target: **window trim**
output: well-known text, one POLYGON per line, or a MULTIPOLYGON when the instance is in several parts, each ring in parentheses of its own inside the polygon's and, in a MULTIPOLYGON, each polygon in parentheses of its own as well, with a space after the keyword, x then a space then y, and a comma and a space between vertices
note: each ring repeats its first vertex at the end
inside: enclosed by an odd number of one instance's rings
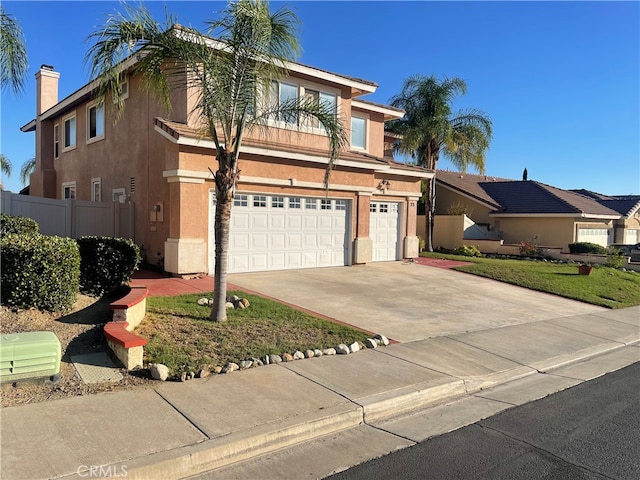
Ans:
POLYGON ((63 146, 62 153, 76 149, 77 145, 77 119, 76 111, 62 118, 63 132, 63 146), (67 146, 66 143, 67 143, 66 122, 73 120, 74 126, 74 143, 67 146))
POLYGON ((100 202, 102 201, 101 182, 101 177, 91 178, 91 201, 100 202), (98 192, 97 199, 95 193, 96 195, 95 186, 98 185, 98 192))
POLYGON ((63 182, 61 185, 61 199, 66 200, 75 200, 77 197, 77 186, 76 181, 71 181, 69 182, 63 182), (66 188, 72 189, 73 193, 73 197, 66 198, 65 195, 65 189, 68 189, 66 188))
POLYGON ((97 102, 93 102, 86 105, 86 143, 90 144, 104 139, 105 135, 105 111, 104 104, 101 105, 97 102), (91 131, 90 123, 91 121, 91 110, 95 108, 96 110, 96 134, 94 137, 90 137, 91 131), (98 134, 98 119, 97 115, 100 108, 102 115, 102 133, 98 134))
POLYGON ((120 188, 116 188, 112 189, 112 202, 117 203, 126 203, 126 189, 122 187, 120 188), (118 200, 115 199, 116 195, 120 198, 122 198, 122 201, 118 200))

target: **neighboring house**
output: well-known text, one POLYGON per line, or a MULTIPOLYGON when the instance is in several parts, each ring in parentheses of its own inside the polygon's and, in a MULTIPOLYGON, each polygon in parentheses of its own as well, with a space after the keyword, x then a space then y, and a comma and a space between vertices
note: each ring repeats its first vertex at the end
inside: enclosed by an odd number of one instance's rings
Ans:
POLYGON ((453 210, 463 210, 477 225, 484 226, 506 244, 516 244, 525 241, 548 247, 561 247, 566 251, 571 242, 591 242, 605 246, 612 243, 623 243, 630 239, 638 238, 640 197, 609 197, 589 192, 564 190, 534 181, 518 181, 450 171, 436 171, 436 215, 448 215, 453 210))
MULTIPOLYGON (((240 272, 359 264, 418 256, 415 212, 422 178, 433 178, 433 171, 394 162, 390 152, 392 141, 384 132, 384 121, 401 117, 404 112, 389 106, 376 104, 359 98, 376 90, 377 84, 295 63, 289 66, 289 76, 271 89, 281 100, 297 96, 314 96, 334 105, 350 131, 351 143, 335 162, 327 192, 323 183, 329 155, 328 142, 323 130, 307 120, 300 132, 283 120, 273 121, 268 129, 248 132, 240 156, 240 176, 231 219, 229 272, 240 272)), ((57 97, 59 73, 44 65, 37 74, 37 118, 22 127, 23 132, 35 131, 36 169, 31 177, 30 195, 101 202, 131 202, 135 207, 135 243, 143 245, 148 263, 163 263, 165 270, 174 274, 213 272, 215 257, 214 231, 215 187, 210 170, 218 169, 212 140, 201 136, 197 123, 190 118, 193 98, 189 88, 176 88, 172 93, 172 111, 167 113, 142 86, 139 78, 129 75, 124 91, 125 111, 115 123, 111 99, 99 106, 93 97, 95 83, 87 84, 60 102, 57 97)))

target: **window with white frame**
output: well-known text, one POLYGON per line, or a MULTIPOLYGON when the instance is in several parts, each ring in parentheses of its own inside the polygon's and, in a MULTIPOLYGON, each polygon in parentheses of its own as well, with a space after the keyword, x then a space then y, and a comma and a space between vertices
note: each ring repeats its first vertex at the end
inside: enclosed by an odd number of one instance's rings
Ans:
POLYGON ((366 149, 366 119, 361 117, 352 116, 351 121, 351 147, 357 149, 366 149))
POLYGON ((346 211, 347 207, 347 205, 346 200, 336 200, 335 203, 335 209, 337 210, 346 211))
POLYGON ((271 198, 271 207, 274 208, 284 208, 284 197, 279 196, 275 196, 271 198))
POLYGON ((62 199, 75 199, 76 197, 76 183, 75 181, 73 182, 68 182, 62 183, 62 199))
POLYGON ((301 199, 296 197, 290 197, 289 200, 289 208, 292 209, 300 209, 301 207, 301 199))
POLYGON ((87 141, 95 141, 104 138, 104 105, 95 104, 87 107, 87 141))
POLYGON ((327 199, 322 199, 321 202, 321 210, 331 210, 332 208, 332 201, 327 199))
POLYGON ((100 202, 101 200, 101 178, 92 178, 91 181, 91 200, 96 202, 100 202))
POLYGON ((59 158, 59 124, 55 124, 54 127, 54 157, 55 159, 59 158))
MULTIPOLYGON (((328 93, 308 88, 304 88, 304 99, 310 101, 323 108, 336 114, 337 110, 337 98, 335 94, 328 93)), ((302 122, 304 126, 316 128, 322 128, 318 119, 314 117, 307 117, 302 122)))
POLYGON ((308 198, 306 199, 305 200, 305 209, 317 210, 317 201, 316 199, 312 199, 308 198))
POLYGON ((118 203, 125 203, 126 201, 126 193, 125 188, 117 188, 112 190, 112 201, 118 203))
POLYGON ((75 148, 76 144, 76 116, 74 111, 74 114, 68 117, 63 120, 63 126, 64 130, 63 135, 63 151, 70 149, 75 148))
MULTIPOLYGON (((291 105, 300 97, 322 106, 327 110, 337 113, 338 96, 334 93, 323 91, 315 87, 308 87, 304 85, 304 82, 300 85, 290 82, 284 82, 272 81, 270 89, 267 108, 279 108, 286 104, 291 105)), ((302 118, 293 113, 281 114, 277 119, 288 124, 295 125, 300 124, 301 126, 315 128, 322 128, 319 122, 316 118, 309 116, 302 118)))
POLYGON ((266 196, 257 195, 253 195, 253 207, 267 207, 267 203, 266 196))
POLYGON ((236 194, 234 198, 234 206, 245 207, 248 205, 248 195, 236 194))

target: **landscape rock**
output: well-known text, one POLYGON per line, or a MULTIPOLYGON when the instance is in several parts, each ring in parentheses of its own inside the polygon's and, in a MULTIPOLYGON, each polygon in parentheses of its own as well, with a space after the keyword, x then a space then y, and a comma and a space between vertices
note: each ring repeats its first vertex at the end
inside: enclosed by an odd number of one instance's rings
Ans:
POLYGON ((283 360, 281 356, 280 355, 272 354, 270 355, 269 356, 269 362, 274 364, 281 363, 283 360))
POLYGON ((211 374, 210 370, 206 369, 201 369, 197 374, 196 376, 199 378, 205 378, 211 375, 211 374))
POLYGON ((188 378, 187 377, 187 372, 182 372, 180 376, 180 380, 181 382, 185 382, 188 378))
POLYGON ((382 345, 387 346, 389 345, 389 341, 384 335, 378 334, 375 338, 379 339, 382 345))
POLYGON ((348 346, 344 344, 339 344, 335 349, 336 353, 339 354, 349 354, 350 352, 350 350, 348 346))
POLYGON ((318 349, 314 349, 314 355, 315 357, 319 357, 323 355, 323 354, 322 350, 318 349))
POLYGON ((307 358, 312 358, 316 355, 315 354, 314 350, 306 350, 304 353, 304 357, 307 358))
POLYGON ((213 372, 216 374, 220 374, 222 370, 222 367, 218 366, 216 366, 215 368, 214 366, 213 372))
POLYGON ((228 309, 231 308, 235 308, 233 303, 229 302, 226 302, 225 306, 227 310, 228 309))
POLYGON ((349 349, 351 353, 354 353, 360 350, 360 344, 357 342, 355 342, 349 346, 349 349))
POLYGON ((261 359, 257 358, 252 358, 253 364, 254 369, 256 367, 264 366, 264 362, 261 359))
POLYGON ((209 304, 209 299, 202 297, 204 298, 200 298, 197 302, 198 305, 203 306, 208 306, 209 304))
POLYGON ((332 348, 326 348, 328 349, 324 349, 323 352, 324 355, 336 355, 336 349, 332 348))
POLYGON ((169 370, 167 366, 163 364, 149 364, 149 368, 152 378, 162 381, 166 381, 169 375, 169 370))
POLYGON ((284 353, 282 356, 282 361, 285 362, 290 362, 294 360, 294 356, 288 353, 284 353))
POLYGON ((253 361, 249 360, 245 360, 240 363, 240 369, 247 369, 252 367, 254 363, 253 361))
POLYGON ((304 353, 300 351, 295 351, 293 355, 293 359, 296 360, 304 359, 305 357, 304 353))
POLYGON ((365 345, 367 348, 371 348, 373 349, 377 348, 378 344, 375 340, 371 338, 367 338, 365 341, 365 345))
POLYGON ((250 306, 250 302, 245 298, 241 298, 239 302, 242 306, 243 304, 243 308, 248 308, 250 306))
POLYGON ((240 368, 238 364, 231 362, 232 363, 228 363, 224 368, 223 367, 221 373, 226 374, 226 373, 230 373, 239 369, 240 368))

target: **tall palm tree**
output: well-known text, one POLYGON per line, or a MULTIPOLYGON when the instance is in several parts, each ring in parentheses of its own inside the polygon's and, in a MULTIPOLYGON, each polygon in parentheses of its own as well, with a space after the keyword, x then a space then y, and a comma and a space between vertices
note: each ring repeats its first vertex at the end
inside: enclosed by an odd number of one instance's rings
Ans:
MULTIPOLYGON (((402 92, 391 99, 392 105, 406 111, 403 118, 389 122, 386 126, 387 130, 403 135, 401 139, 396 145, 396 151, 411 156, 419 165, 435 171, 441 153, 450 159, 454 165, 464 171, 470 166, 475 167, 480 173, 484 173, 485 163, 485 155, 492 137, 492 121, 486 114, 473 108, 452 114, 451 105, 455 98, 466 93, 466 83, 461 79, 456 77, 439 80, 435 77, 414 76, 405 80, 402 92)), ((435 192, 435 179, 430 179, 425 190, 425 204, 427 216, 425 238, 428 250, 433 252, 433 229, 436 197, 435 192)))
POLYGON ((0 4, 0 88, 4 90, 10 84, 16 94, 20 92, 24 89, 24 81, 28 68, 28 60, 26 51, 25 40, 19 23, 10 15, 5 12, 3 6, 0 4))
POLYGON ((277 115, 281 118, 316 118, 326 131, 330 147, 328 171, 346 142, 346 134, 342 123, 330 106, 307 99, 297 99, 277 104, 263 101, 262 92, 269 92, 270 82, 286 75, 286 62, 294 60, 300 50, 295 30, 299 20, 290 10, 283 8, 272 14, 266 0, 237 0, 228 4, 218 20, 208 22, 207 35, 176 25, 174 18, 169 15, 164 28, 159 25, 144 6, 133 8, 125 6, 125 11, 109 17, 105 27, 89 36, 96 41, 87 54, 93 77, 99 79, 99 98, 103 101, 108 92, 120 93, 121 83, 120 66, 122 61, 134 52, 139 53, 140 60, 132 67, 165 105, 170 107, 169 92, 179 78, 188 78, 191 86, 197 87, 199 98, 193 114, 198 116, 205 126, 203 133, 212 138, 215 145, 217 165, 214 178, 216 188, 214 302, 210 318, 217 321, 226 320, 226 300, 230 215, 239 174, 238 161, 243 138, 249 128, 267 128, 267 120, 277 115))

